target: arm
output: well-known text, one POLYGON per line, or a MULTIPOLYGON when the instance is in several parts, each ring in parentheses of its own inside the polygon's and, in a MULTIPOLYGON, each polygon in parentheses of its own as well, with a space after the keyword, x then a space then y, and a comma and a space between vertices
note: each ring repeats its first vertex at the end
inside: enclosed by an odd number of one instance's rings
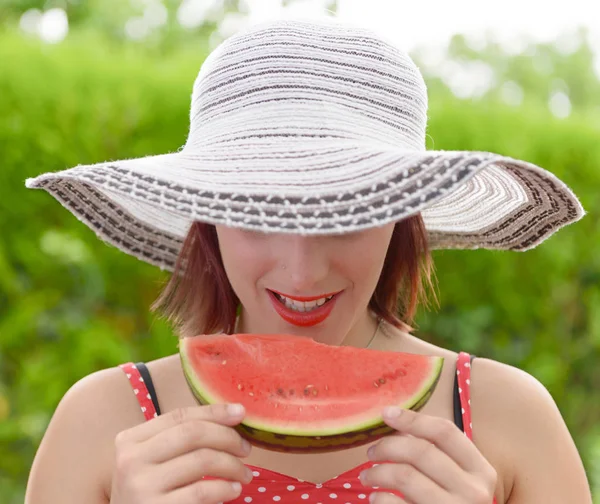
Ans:
POLYGON ((114 437, 124 426, 117 425, 118 419, 123 423, 123 416, 141 415, 135 409, 125 377, 120 369, 113 368, 94 373, 80 380, 68 390, 57 407, 36 454, 30 473, 26 493, 25 504, 40 504, 50 502, 65 504, 107 504, 109 500, 106 489, 110 482, 112 459, 114 455, 114 437), (117 416, 116 411, 124 412, 117 416))
POLYGON ((560 504, 565 503, 592 504, 591 492, 583 464, 572 438, 557 406, 547 389, 536 379, 522 370, 487 359, 478 358, 473 361, 471 397, 473 408, 474 441, 478 442, 475 435, 478 425, 489 425, 495 432, 494 438, 498 451, 503 451, 503 458, 511 463, 512 487, 505 497, 507 504, 560 504))

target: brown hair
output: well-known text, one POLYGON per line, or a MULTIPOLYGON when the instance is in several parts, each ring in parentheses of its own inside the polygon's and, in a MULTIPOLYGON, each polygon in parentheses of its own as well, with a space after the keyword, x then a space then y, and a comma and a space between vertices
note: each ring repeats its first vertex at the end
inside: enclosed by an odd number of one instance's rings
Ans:
MULTIPOLYGON (((239 301, 228 280, 221 257, 215 226, 195 221, 191 227, 181 249, 173 274, 152 307, 172 322, 180 337, 221 332, 232 334, 234 330, 237 309, 239 301)), ((432 281, 433 265, 427 243, 427 235, 421 214, 396 222, 378 283, 369 303, 369 307, 375 314, 403 331, 413 331, 412 324, 419 303, 428 304, 426 287, 430 287, 435 302, 437 303, 432 281)))

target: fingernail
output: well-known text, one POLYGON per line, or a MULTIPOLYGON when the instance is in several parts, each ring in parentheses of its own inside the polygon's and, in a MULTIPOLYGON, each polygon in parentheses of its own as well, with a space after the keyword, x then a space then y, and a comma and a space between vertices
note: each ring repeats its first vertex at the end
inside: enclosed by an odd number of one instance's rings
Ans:
POLYGON ((370 504, 372 504, 374 501, 377 495, 377 494, 378 493, 374 492, 369 495, 369 500, 370 504))
POLYGON ((373 456, 375 450, 375 446, 371 446, 367 451, 367 455, 370 460, 373 456))
POLYGON ((236 417, 241 415, 244 413, 244 409, 243 405, 239 404, 228 404, 227 407, 227 413, 232 416, 236 417))
POLYGON ((390 406, 385 408, 383 412, 383 416, 389 419, 393 419, 397 418, 401 415, 403 410, 400 407, 396 406, 390 406))
POLYGON ((361 472, 360 471, 359 477, 360 481, 364 484, 365 481, 367 476, 367 471, 365 470, 361 472))
POLYGON ((238 493, 240 492, 242 487, 240 482, 232 482, 231 485, 233 489, 236 493, 238 493))
POLYGON ((246 466, 245 471, 246 479, 248 483, 253 479, 253 474, 251 470, 247 467, 246 466))
POLYGON ((249 453, 251 450, 251 445, 247 440, 243 439, 242 439, 242 448, 245 453, 249 453))

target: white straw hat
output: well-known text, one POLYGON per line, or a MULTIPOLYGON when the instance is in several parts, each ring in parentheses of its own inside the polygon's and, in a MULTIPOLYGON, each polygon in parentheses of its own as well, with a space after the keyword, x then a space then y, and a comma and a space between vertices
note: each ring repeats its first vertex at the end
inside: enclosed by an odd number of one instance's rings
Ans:
POLYGON ((371 31, 335 21, 278 20, 256 26, 226 40, 207 57, 193 86, 190 132, 185 146, 175 153, 82 166, 26 180, 27 187, 45 189, 105 241, 149 263, 172 270, 185 235, 194 220, 261 231, 311 235, 345 233, 383 225, 422 212, 431 248, 528 250, 543 241, 560 228, 581 218, 585 211, 572 191, 551 173, 531 163, 488 152, 426 150, 427 92, 423 77, 409 56, 371 31))

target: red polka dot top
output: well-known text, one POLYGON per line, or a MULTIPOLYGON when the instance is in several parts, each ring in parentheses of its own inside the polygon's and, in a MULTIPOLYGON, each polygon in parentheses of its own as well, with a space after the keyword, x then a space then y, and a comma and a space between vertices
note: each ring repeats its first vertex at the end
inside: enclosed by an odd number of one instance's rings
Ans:
MULTIPOLYGON (((243 486, 241 496, 229 502, 236 504, 251 503, 258 504, 274 503, 289 504, 367 504, 370 493, 374 491, 386 491, 402 497, 401 493, 395 490, 387 490, 364 486, 359 479, 360 472, 378 464, 368 461, 360 465, 320 484, 316 484, 260 467, 247 465, 253 472, 253 480, 248 484, 243 486)), ((462 351, 458 356, 454 384, 454 422, 468 438, 472 440, 472 430, 470 402, 470 366, 474 357, 462 351)), ((160 409, 149 372, 144 363, 134 363, 130 362, 120 365, 129 380, 146 420, 149 421, 160 414, 160 409)), ((492 504, 496 504, 495 497, 492 504)))

